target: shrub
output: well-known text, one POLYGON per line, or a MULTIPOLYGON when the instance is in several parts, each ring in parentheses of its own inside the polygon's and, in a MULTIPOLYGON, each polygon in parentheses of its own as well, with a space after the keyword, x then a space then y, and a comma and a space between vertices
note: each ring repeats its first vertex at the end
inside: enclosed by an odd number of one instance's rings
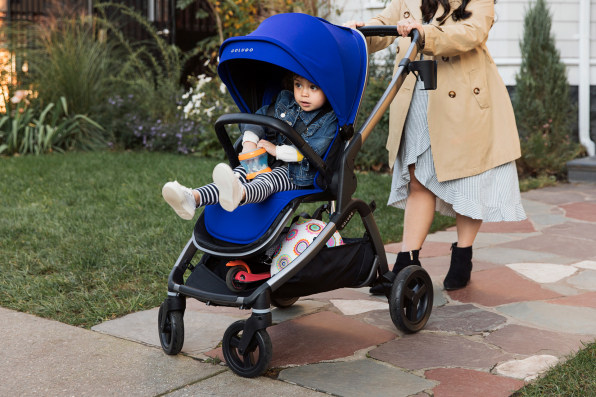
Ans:
MULTIPOLYGON (((82 14, 63 17, 50 16, 39 23, 16 27, 15 34, 20 35, 25 34, 30 40, 25 48, 16 48, 17 54, 27 60, 28 72, 19 76, 22 84, 33 91, 38 98, 31 103, 32 111, 43 112, 51 104, 56 104, 58 110, 63 102, 62 98, 67 98, 71 113, 102 119, 102 115, 109 111, 106 106, 107 98, 112 94, 115 86, 112 75, 119 62, 109 41, 96 39, 97 32, 92 19, 82 14)), ((91 128, 71 136, 74 140, 78 136, 86 142, 69 142, 68 147, 90 147, 90 142, 98 143, 106 141, 106 130, 98 128, 91 128)), ((24 43, 21 39, 16 43, 24 43)), ((61 109, 66 112, 66 106, 61 109)))
POLYGON ((513 100, 517 124, 520 132, 522 156, 517 162, 521 177, 547 176, 564 177, 566 162, 578 156, 582 150, 581 146, 571 138, 571 127, 575 110, 570 101, 565 65, 561 62, 559 53, 555 46, 555 41, 551 33, 551 16, 544 0, 539 0, 527 11, 524 22, 524 34, 520 45, 522 56, 522 63, 520 71, 516 76, 516 88, 513 100))
POLYGON ((96 147, 102 143, 99 139, 102 128, 91 119, 83 115, 69 115, 66 99, 62 96, 57 104, 49 103, 39 112, 36 107, 29 107, 25 100, 18 104, 14 110, 0 118, 0 154, 10 155, 15 154, 40 154, 50 152, 54 150, 61 151, 77 148, 87 149, 96 147))

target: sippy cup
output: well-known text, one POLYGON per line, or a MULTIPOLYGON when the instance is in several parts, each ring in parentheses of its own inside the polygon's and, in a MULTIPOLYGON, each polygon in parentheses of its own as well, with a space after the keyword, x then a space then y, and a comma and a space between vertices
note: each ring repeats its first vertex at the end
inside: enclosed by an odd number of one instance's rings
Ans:
POLYGON ((247 179, 252 179, 261 173, 265 172, 269 172, 272 170, 268 165, 268 154, 264 148, 259 148, 250 152, 240 154, 238 158, 241 164, 247 172, 247 179))

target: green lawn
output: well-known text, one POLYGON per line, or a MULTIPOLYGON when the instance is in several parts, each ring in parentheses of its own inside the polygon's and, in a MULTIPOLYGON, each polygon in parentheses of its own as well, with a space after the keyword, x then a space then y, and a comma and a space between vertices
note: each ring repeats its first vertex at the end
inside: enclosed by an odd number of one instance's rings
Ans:
MULTIPOLYGON (((166 181, 175 179, 190 187, 210 182, 211 169, 217 161, 169 154, 126 152, 95 152, 0 158, 0 306, 30 313, 78 326, 89 327, 106 320, 159 305, 167 291, 167 277, 176 259, 192 233, 193 223, 178 218, 161 197, 161 187, 166 181)), ((400 241, 403 211, 386 207, 391 176, 369 173, 358 175, 359 185, 356 196, 377 202, 376 218, 386 242, 400 241)), ((359 237, 364 229, 356 216, 342 235, 359 237)), ((433 227, 434 231, 452 225, 454 219, 438 216, 433 227)), ((312 211, 313 205, 300 210, 312 211)))

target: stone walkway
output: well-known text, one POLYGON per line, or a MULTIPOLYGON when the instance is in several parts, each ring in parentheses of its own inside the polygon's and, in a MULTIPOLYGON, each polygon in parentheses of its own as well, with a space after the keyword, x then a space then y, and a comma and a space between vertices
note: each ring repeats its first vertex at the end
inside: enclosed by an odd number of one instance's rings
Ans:
MULTIPOLYGON (((448 293, 440 288, 449 262, 450 244, 456 240, 456 231, 448 230, 430 235, 421 251, 422 263, 435 284, 434 308, 427 326, 418 334, 402 335, 391 322, 387 300, 368 295, 368 289, 344 289, 302 298, 290 309, 274 309, 274 325, 267 329, 273 344, 273 356, 268 376, 251 379, 240 378, 227 369, 218 346, 228 325, 251 314, 238 309, 210 307, 189 298, 184 320, 186 336, 182 354, 172 357, 161 353, 157 332, 157 308, 100 324, 88 331, 0 308, 0 330, 4 337, 0 371, 17 375, 0 384, 0 395, 114 395, 221 396, 237 395, 284 396, 310 396, 330 394, 338 396, 507 396, 544 371, 596 338, 596 186, 588 184, 565 184, 555 187, 531 191, 522 195, 529 219, 522 222, 483 225, 474 248, 474 269, 471 283, 464 289, 448 293)), ((399 244, 386 245, 390 263, 394 260, 399 244)))

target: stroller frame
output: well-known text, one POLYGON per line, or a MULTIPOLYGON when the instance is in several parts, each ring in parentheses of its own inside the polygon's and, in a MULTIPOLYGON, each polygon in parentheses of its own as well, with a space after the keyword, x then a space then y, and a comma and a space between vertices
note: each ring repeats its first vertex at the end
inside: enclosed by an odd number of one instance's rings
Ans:
MULTIPOLYGON (((376 206, 374 202, 368 203, 351 197, 355 191, 357 182, 354 171, 354 160, 362 145, 389 106, 409 72, 417 71, 425 84, 426 88, 436 89, 436 68, 431 61, 415 61, 420 34, 415 30, 411 33, 412 43, 384 93, 363 125, 344 148, 338 170, 332 170, 313 150, 295 130, 284 122, 268 116, 240 113, 222 115, 215 124, 215 130, 232 166, 239 165, 237 154, 240 143, 232 144, 226 130, 225 125, 244 123, 256 124, 279 131, 287 137, 319 172, 327 185, 326 189, 313 195, 294 199, 281 211, 274 223, 275 227, 262 238, 250 244, 226 248, 225 253, 234 257, 241 257, 258 252, 276 240, 294 214, 300 203, 324 200, 331 201, 336 200, 336 210, 331 212, 327 224, 312 244, 286 267, 250 292, 242 294, 212 292, 205 283, 199 287, 184 284, 185 272, 200 269, 190 264, 198 249, 207 254, 222 255, 221 246, 195 239, 200 222, 196 224, 192 238, 188 241, 175 263, 168 277, 168 296, 160 306, 158 318, 158 330, 162 347, 166 354, 175 355, 181 351, 184 339, 183 317, 186 306, 186 297, 192 297, 209 305, 230 306, 253 310, 249 319, 235 322, 226 331, 223 338, 223 353, 227 363, 234 372, 243 377, 253 377, 262 374, 268 367, 272 354, 272 343, 265 329, 272 325, 271 305, 284 308, 290 306, 298 299, 276 299, 272 294, 308 264, 325 246, 325 242, 338 230, 342 230, 357 212, 374 247, 374 260, 366 279, 356 287, 372 285, 379 277, 391 282, 393 286, 388 293, 391 317, 395 325, 406 333, 417 332, 425 326, 432 310, 433 292, 432 283, 426 271, 418 266, 411 266, 399 272, 397 276, 389 270, 383 242, 373 215, 376 206)), ((397 36, 396 26, 371 26, 358 29, 363 36, 397 36)))

